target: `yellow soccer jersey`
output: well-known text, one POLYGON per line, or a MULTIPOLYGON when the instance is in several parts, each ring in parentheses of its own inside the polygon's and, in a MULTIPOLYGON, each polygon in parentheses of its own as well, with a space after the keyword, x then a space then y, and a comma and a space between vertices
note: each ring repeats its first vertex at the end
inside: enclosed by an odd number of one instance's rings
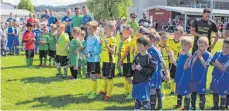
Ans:
POLYGON ((131 38, 130 37, 124 41, 122 46, 121 53, 121 57, 123 58, 127 52, 127 56, 124 58, 123 63, 131 63, 133 60, 133 54, 130 54, 130 48, 131 42, 131 38))
POLYGON ((169 58, 168 54, 166 50, 167 46, 166 45, 163 47, 159 44, 158 48, 161 52, 162 55, 165 62, 166 67, 168 70, 169 66, 169 58))
POLYGON ((178 57, 181 49, 181 45, 179 40, 179 42, 175 42, 175 40, 173 39, 168 39, 167 42, 167 47, 174 52, 174 57, 176 61, 178 57))
POLYGON ((134 55, 133 56, 134 58, 136 54, 137 56, 138 51, 137 46, 137 40, 140 36, 140 35, 138 32, 133 38, 131 41, 130 49, 130 53, 134 55))
MULTIPOLYGON (((105 42, 104 41, 104 40, 100 40, 102 41, 102 46, 101 61, 104 62, 111 63, 115 63, 116 62, 115 59, 115 54, 111 54, 106 46, 105 42)), ((106 40, 109 47, 114 46, 116 46, 116 41, 115 37, 108 37, 110 38, 106 38, 104 39, 106 40)))

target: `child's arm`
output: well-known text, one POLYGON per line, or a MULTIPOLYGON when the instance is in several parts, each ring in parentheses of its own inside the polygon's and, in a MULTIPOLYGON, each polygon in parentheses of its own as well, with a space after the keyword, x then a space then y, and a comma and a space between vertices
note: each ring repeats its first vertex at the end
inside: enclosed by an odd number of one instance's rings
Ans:
POLYGON ((205 58, 203 58, 201 53, 199 52, 198 51, 197 55, 200 60, 201 64, 205 67, 203 68, 207 68, 208 62, 208 61, 211 62, 208 60, 212 58, 210 57, 208 57, 206 62, 204 59, 205 58))
POLYGON ((184 66, 184 70, 186 70, 189 66, 190 60, 192 59, 192 55, 190 55, 188 59, 186 61, 184 66))
POLYGON ((94 49, 94 52, 92 52, 92 56, 100 55, 101 51, 101 45, 99 40, 98 40, 94 49))
POLYGON ((173 51, 169 50, 171 51, 168 51, 168 54, 172 63, 176 66, 177 66, 176 60, 175 60, 173 51))
POLYGON ((164 60, 163 60, 160 65, 161 65, 164 71, 165 75, 165 79, 166 81, 170 79, 170 74, 167 68, 166 69, 166 64, 164 60))
POLYGON ((140 73, 146 76, 151 76, 153 72, 154 72, 156 67, 156 62, 152 59, 154 58, 149 58, 149 59, 148 63, 149 61, 148 65, 146 65, 141 67, 140 65, 136 65, 136 69, 140 71, 140 73))
POLYGON ((226 70, 229 65, 229 61, 226 62, 225 65, 221 64, 217 59, 215 62, 215 65, 221 69, 222 71, 226 71, 226 70))
POLYGON ((119 65, 120 67, 123 61, 126 57, 128 54, 129 50, 129 46, 128 46, 124 48, 126 49, 125 50, 124 55, 121 55, 121 58, 119 62, 119 65))
POLYGON ((62 50, 61 53, 63 53, 67 48, 68 46, 69 48, 70 42, 68 42, 62 50))
POLYGON ((112 47, 108 46, 108 44, 106 40, 104 40, 105 44, 108 49, 108 50, 111 54, 115 54, 115 46, 114 45, 110 46, 112 47))

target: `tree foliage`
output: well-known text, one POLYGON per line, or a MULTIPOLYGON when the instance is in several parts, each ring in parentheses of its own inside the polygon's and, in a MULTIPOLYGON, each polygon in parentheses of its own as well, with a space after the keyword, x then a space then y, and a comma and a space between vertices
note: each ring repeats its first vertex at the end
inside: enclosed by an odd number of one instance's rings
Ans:
POLYGON ((18 3, 18 8, 21 9, 25 9, 31 12, 34 12, 34 7, 31 1, 29 0, 21 0, 19 4, 18 3))
POLYGON ((120 18, 124 16, 127 17, 129 13, 129 8, 132 4, 132 0, 88 0, 88 7, 94 15, 96 19, 106 19, 110 20, 111 19, 115 19, 120 18))

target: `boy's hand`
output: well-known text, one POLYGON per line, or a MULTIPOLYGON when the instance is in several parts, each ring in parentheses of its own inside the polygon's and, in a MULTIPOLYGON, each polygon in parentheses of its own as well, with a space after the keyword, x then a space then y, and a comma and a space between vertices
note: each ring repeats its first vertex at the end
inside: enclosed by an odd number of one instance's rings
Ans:
POLYGON ((120 61, 118 64, 119 67, 122 67, 123 65, 124 64, 120 61))
POLYGON ((218 60, 217 58, 215 61, 215 63, 218 67, 219 65, 220 64, 221 64, 218 60))
POLYGON ((170 80, 170 76, 168 71, 169 70, 165 71, 165 76, 163 77, 165 81, 169 81, 170 80))
POLYGON ((193 56, 191 54, 188 58, 188 60, 191 60, 193 56))
POLYGON ((172 57, 174 54, 174 52, 170 50, 167 51, 167 52, 170 57, 172 57))
POLYGON ((78 70, 78 66, 76 66, 75 65, 74 70, 78 70))
POLYGON ((139 71, 142 69, 141 65, 139 64, 135 66, 135 69, 139 71))
POLYGON ((136 70, 136 65, 134 63, 132 66, 132 70, 136 70))

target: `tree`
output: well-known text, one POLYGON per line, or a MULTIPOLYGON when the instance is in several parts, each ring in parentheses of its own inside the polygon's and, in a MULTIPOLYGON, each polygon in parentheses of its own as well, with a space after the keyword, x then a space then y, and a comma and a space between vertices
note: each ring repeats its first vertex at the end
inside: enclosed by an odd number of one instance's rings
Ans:
POLYGON ((132 0, 88 0, 88 7, 92 12, 94 15, 96 19, 106 19, 110 20, 111 19, 115 19, 120 18, 124 16, 127 17, 129 13, 129 8, 132 4, 132 0))
POLYGON ((21 0, 18 6, 19 9, 25 9, 31 11, 29 12, 34 12, 34 7, 30 0, 21 0))

